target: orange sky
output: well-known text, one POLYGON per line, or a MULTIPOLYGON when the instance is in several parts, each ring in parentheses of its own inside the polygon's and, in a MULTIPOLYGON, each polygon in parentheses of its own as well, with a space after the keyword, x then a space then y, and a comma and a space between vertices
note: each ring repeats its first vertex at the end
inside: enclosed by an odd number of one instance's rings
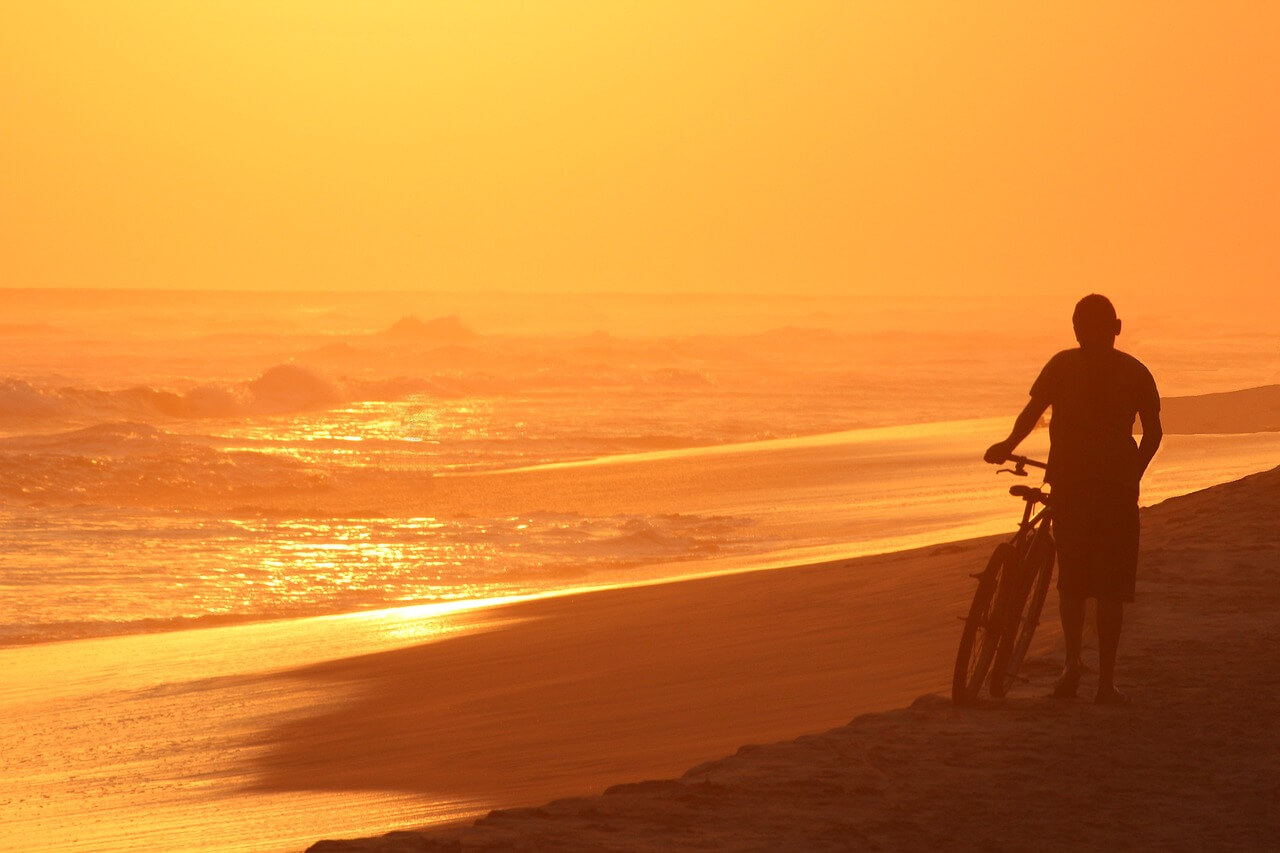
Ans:
POLYGON ((1021 298, 1030 285, 1062 295, 1100 288, 1125 303, 1206 293, 1253 306, 1271 307, 1279 267, 1280 3, 893 3, 612 0, 513 2, 349 2, 345 0, 121 0, 112 3, 43 1, 0 6, 0 286, 619 291, 980 293, 1021 298))

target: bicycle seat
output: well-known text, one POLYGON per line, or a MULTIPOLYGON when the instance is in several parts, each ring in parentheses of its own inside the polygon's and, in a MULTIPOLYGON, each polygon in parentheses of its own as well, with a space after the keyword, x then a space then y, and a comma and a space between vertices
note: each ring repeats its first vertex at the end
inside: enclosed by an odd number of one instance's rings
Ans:
POLYGON ((1047 496, 1039 489, 1024 485, 1017 485, 1010 487, 1009 492, 1011 495, 1035 502, 1045 502, 1047 496))

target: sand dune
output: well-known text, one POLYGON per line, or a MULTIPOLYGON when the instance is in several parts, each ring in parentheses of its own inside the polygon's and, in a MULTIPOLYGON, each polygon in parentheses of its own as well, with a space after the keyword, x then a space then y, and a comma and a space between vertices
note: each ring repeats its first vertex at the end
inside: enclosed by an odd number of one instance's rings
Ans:
POLYGON ((1042 699, 1055 673, 1053 625, 1045 625, 1024 686, 977 709, 954 709, 941 693, 957 629, 945 616, 957 611, 970 586, 956 581, 988 544, 985 540, 843 563, 519 604, 507 613, 527 620, 512 629, 305 670, 301 677, 356 683, 363 698, 343 709, 277 730, 263 784, 280 788, 379 787, 443 794, 458 790, 499 803, 531 802, 572 789, 586 795, 612 781, 672 778, 618 785, 603 793, 492 813, 471 826, 315 845, 314 850, 465 850, 1264 849, 1280 832, 1280 739, 1274 711, 1280 699, 1275 652, 1280 636, 1280 469, 1162 503, 1146 511, 1139 603, 1130 608, 1119 673, 1135 704, 1115 709, 1042 699), (842 708, 892 708, 831 729, 842 708), (898 586, 907 573, 914 579, 907 595, 898 586))

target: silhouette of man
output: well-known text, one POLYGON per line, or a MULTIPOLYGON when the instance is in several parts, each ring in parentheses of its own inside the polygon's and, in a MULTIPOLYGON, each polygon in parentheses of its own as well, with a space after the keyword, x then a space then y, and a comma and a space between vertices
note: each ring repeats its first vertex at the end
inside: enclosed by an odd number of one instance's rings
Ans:
POLYGON ((1129 700, 1114 685, 1114 669, 1123 619, 1123 602, 1133 602, 1139 537, 1138 497, 1140 480, 1161 442, 1160 400, 1153 376, 1139 360, 1114 348, 1122 325, 1109 299, 1093 293, 1081 299, 1074 309, 1073 324, 1079 347, 1058 353, 1049 360, 1030 390, 1031 400, 1019 415, 1008 438, 988 448, 984 457, 988 463, 1001 464, 1033 429, 1047 408, 1052 407, 1047 481, 1052 484, 1054 531, 1058 549, 1060 614, 1066 646, 1066 663, 1052 695, 1065 699, 1075 696, 1083 667, 1081 652, 1086 598, 1096 597, 1099 650, 1099 680, 1095 701, 1100 704, 1123 704, 1129 700), (1142 443, 1135 443, 1132 435, 1135 413, 1142 423, 1142 443))

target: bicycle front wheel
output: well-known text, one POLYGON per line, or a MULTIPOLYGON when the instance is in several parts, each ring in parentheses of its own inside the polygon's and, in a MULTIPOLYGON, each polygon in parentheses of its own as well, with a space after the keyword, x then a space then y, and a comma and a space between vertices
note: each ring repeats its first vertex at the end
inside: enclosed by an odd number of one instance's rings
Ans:
POLYGON ((1007 694, 1024 659, 1038 625, 1052 575, 1055 555, 1052 537, 1047 529, 1041 528, 1033 537, 1018 572, 1023 585, 1022 594, 1009 602, 1005 623, 1007 630, 999 645, 991 670, 990 691, 992 696, 1001 697, 1007 694))
POLYGON ((974 703, 992 663, 1002 633, 997 611, 997 591, 1002 573, 1016 555, 1009 543, 1002 543, 993 551, 986 568, 978 577, 979 581, 960 641, 953 675, 952 696, 954 704, 965 705, 974 703))

